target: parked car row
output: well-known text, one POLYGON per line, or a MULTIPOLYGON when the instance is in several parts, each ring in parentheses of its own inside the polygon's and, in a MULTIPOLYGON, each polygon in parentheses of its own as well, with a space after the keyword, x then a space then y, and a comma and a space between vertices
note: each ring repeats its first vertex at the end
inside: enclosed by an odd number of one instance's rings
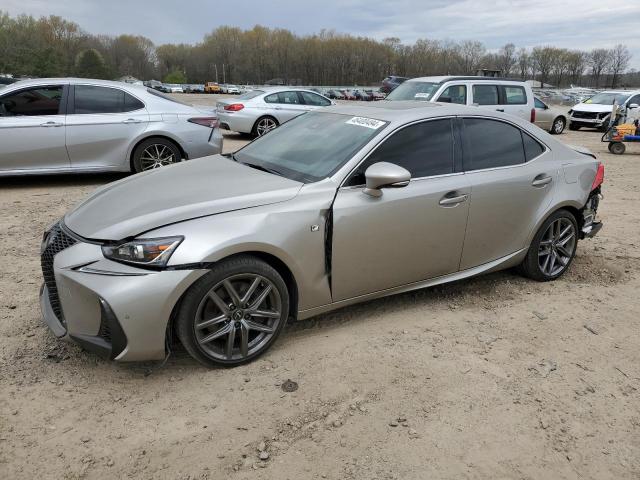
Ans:
POLYGON ((382 100, 387 96, 379 90, 369 89, 355 89, 351 90, 347 89, 326 89, 328 90, 312 89, 315 91, 322 94, 328 98, 340 100, 350 100, 373 101, 382 100))

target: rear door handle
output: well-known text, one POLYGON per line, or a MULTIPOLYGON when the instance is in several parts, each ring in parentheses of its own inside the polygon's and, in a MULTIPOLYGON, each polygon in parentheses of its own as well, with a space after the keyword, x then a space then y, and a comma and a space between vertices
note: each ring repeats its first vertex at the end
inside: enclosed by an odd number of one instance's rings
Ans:
POLYGON ((532 182, 532 186, 537 187, 543 187, 547 185, 552 182, 552 178, 551 176, 547 176, 539 175, 532 182))
POLYGON ((40 124, 43 127, 59 127, 63 126, 63 123, 51 121, 40 124))
POLYGON ((132 118, 130 118, 125 120, 121 123, 128 124, 134 124, 141 123, 141 120, 132 118))
POLYGON ((464 202, 468 199, 468 195, 466 194, 456 196, 452 197, 447 194, 439 201, 439 205, 444 206, 454 206, 464 202))
POLYGON ((504 112, 504 109, 496 109, 496 111, 500 112, 504 112))

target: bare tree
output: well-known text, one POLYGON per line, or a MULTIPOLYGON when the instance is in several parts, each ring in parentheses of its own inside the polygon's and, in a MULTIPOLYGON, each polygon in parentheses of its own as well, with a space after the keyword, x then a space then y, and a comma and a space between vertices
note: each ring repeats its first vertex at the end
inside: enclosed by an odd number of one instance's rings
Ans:
POLYGON ((546 46, 544 47, 536 47, 532 50, 531 59, 536 71, 539 75, 539 79, 543 87, 545 83, 548 83, 549 76, 552 70, 558 50, 553 47, 546 46))
POLYGON ((578 84, 583 74, 586 67, 587 60, 586 56, 584 52, 576 51, 571 51, 566 55, 566 59, 567 65, 569 78, 571 84, 578 84))
POLYGON ((627 69, 632 56, 626 46, 618 43, 611 51, 610 67, 610 72, 612 76, 611 82, 612 88, 616 88, 620 75, 627 69))
POLYGON ((529 72, 531 61, 530 55, 525 48, 520 48, 517 55, 517 61, 521 79, 526 80, 529 72))
POLYGON ((589 64, 595 88, 599 88, 599 81, 602 75, 609 67, 611 60, 611 53, 609 50, 602 48, 592 50, 589 55, 589 64))
POLYGON ((516 54, 516 46, 512 43, 508 43, 501 48, 497 55, 497 68, 501 71, 503 76, 509 76, 516 65, 518 61, 518 57, 516 54))

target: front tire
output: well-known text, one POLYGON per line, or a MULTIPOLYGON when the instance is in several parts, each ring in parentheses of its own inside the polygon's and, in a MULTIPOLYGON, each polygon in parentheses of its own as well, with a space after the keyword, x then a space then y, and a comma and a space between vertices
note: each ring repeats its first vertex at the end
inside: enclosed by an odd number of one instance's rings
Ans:
POLYGON ((251 361, 264 353, 275 341, 286 323, 289 313, 290 298, 286 284, 278 272, 267 263, 253 256, 243 255, 220 262, 190 288, 183 298, 176 321, 177 336, 190 355, 205 366, 237 366, 251 361))
POLYGON ((132 161, 132 169, 137 173, 158 168, 180 162, 182 159, 181 151, 175 143, 169 140, 162 138, 150 138, 140 143, 134 151, 132 161))
POLYGON ((542 225, 536 234, 530 246, 528 253, 519 268, 522 275, 537 281, 549 281, 557 279, 566 272, 575 256, 578 240, 578 226, 575 218, 568 210, 561 209, 551 215, 542 225))

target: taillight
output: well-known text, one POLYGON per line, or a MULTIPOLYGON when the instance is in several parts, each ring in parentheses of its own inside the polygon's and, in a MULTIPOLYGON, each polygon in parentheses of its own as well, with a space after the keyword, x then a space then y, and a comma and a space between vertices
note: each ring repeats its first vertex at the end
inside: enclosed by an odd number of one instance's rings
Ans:
POLYGON ((599 163, 597 171, 593 182, 591 187, 591 191, 595 190, 598 187, 603 183, 604 177, 604 165, 601 163, 599 163))
POLYGON ((531 109, 530 118, 530 122, 533 123, 535 122, 536 118, 536 112, 535 108, 533 108, 531 109))
POLYGON ((224 108, 225 111, 239 111, 243 109, 244 107, 244 105, 239 103, 237 103, 233 104, 225 105, 224 108))
POLYGON ((189 122, 200 125, 210 128, 214 128, 218 126, 218 119, 215 117, 197 117, 193 118, 189 118, 188 121, 189 122))

